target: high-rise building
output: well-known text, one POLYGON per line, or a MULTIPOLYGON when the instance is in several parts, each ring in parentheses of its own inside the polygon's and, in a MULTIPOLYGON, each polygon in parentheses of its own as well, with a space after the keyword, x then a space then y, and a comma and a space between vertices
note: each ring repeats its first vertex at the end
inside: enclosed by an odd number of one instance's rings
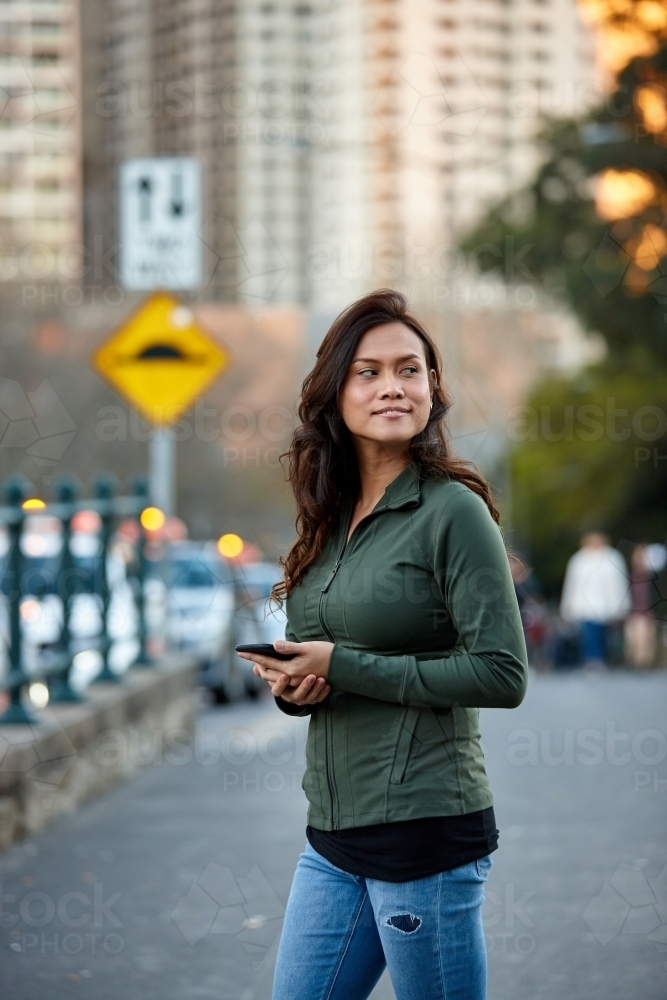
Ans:
POLYGON ((73 0, 2 0, 0 10, 0 282, 14 281, 51 283, 76 280, 81 269, 81 202, 78 14, 73 0))
POLYGON ((540 158, 535 137, 546 117, 571 117, 584 112, 599 99, 592 38, 580 18, 576 0, 376 0, 362 4, 339 0, 320 16, 316 73, 327 96, 326 139, 313 150, 313 226, 319 270, 311 284, 316 301, 333 304, 371 285, 402 282, 420 299, 461 269, 461 260, 452 245, 475 223, 488 205, 528 180, 540 158))
POLYGON ((304 302, 308 296, 305 261, 308 240, 310 191, 307 93, 314 55, 310 44, 311 4, 275 4, 217 3, 210 0, 157 0, 141 7, 129 0, 106 0, 107 19, 101 42, 101 71, 96 82, 96 116, 104 120, 103 154, 108 188, 104 209, 97 217, 107 245, 115 233, 115 193, 118 164, 128 157, 177 154, 196 156, 204 167, 203 240, 205 261, 204 298, 245 302, 304 302))
POLYGON ((584 111, 596 98, 594 52, 574 0, 278 0, 257 3, 246 0, 155 0, 145 5, 127 0, 106 0, 94 128, 105 133, 97 147, 105 160, 107 200, 96 227, 113 234, 117 164, 129 156, 179 154, 196 155, 204 165, 206 284, 201 297, 246 303, 299 302, 327 312, 371 287, 387 284, 407 286, 419 301, 433 303, 432 288, 455 275, 460 263, 454 244, 490 202, 526 181, 539 159, 535 137, 544 116, 570 116, 584 111))

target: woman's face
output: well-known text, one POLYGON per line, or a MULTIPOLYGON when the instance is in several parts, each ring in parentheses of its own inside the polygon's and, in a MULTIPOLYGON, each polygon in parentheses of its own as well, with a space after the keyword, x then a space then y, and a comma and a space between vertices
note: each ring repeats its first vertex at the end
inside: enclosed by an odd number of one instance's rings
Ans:
POLYGON ((399 321, 375 327, 367 332, 360 340, 341 392, 340 404, 343 420, 354 437, 391 445, 408 444, 412 438, 423 430, 427 423, 431 407, 431 386, 436 374, 428 371, 423 342, 413 331, 399 321))

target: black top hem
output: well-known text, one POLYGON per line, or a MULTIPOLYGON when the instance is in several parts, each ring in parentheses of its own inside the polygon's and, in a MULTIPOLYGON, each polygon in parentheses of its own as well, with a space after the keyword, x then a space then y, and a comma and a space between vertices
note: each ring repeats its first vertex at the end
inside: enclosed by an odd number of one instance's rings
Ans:
POLYGON ((493 806, 460 816, 441 816, 332 831, 324 831, 308 826, 305 831, 312 848, 332 864, 349 874, 390 882, 410 881, 431 876, 479 860, 497 849, 498 837, 493 806))

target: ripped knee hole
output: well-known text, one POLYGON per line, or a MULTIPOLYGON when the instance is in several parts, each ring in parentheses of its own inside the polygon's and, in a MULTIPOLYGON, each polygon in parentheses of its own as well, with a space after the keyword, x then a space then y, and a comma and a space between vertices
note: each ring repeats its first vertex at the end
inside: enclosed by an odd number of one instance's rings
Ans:
POLYGON ((387 918, 385 922, 387 926, 390 926, 404 933, 408 934, 413 933, 418 930, 422 923, 421 918, 409 913, 397 914, 387 918))

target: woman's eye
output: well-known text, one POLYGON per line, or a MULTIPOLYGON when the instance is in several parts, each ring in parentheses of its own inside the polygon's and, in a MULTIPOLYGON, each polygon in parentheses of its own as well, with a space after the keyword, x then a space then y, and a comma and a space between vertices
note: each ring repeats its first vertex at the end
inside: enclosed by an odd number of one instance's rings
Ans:
POLYGON ((404 373, 411 374, 418 374, 418 369, 414 366, 408 366, 402 370, 404 373))
POLYGON ((365 377, 367 376, 371 376, 377 374, 376 370, 370 369, 364 369, 360 371, 359 370, 358 374, 365 377))

